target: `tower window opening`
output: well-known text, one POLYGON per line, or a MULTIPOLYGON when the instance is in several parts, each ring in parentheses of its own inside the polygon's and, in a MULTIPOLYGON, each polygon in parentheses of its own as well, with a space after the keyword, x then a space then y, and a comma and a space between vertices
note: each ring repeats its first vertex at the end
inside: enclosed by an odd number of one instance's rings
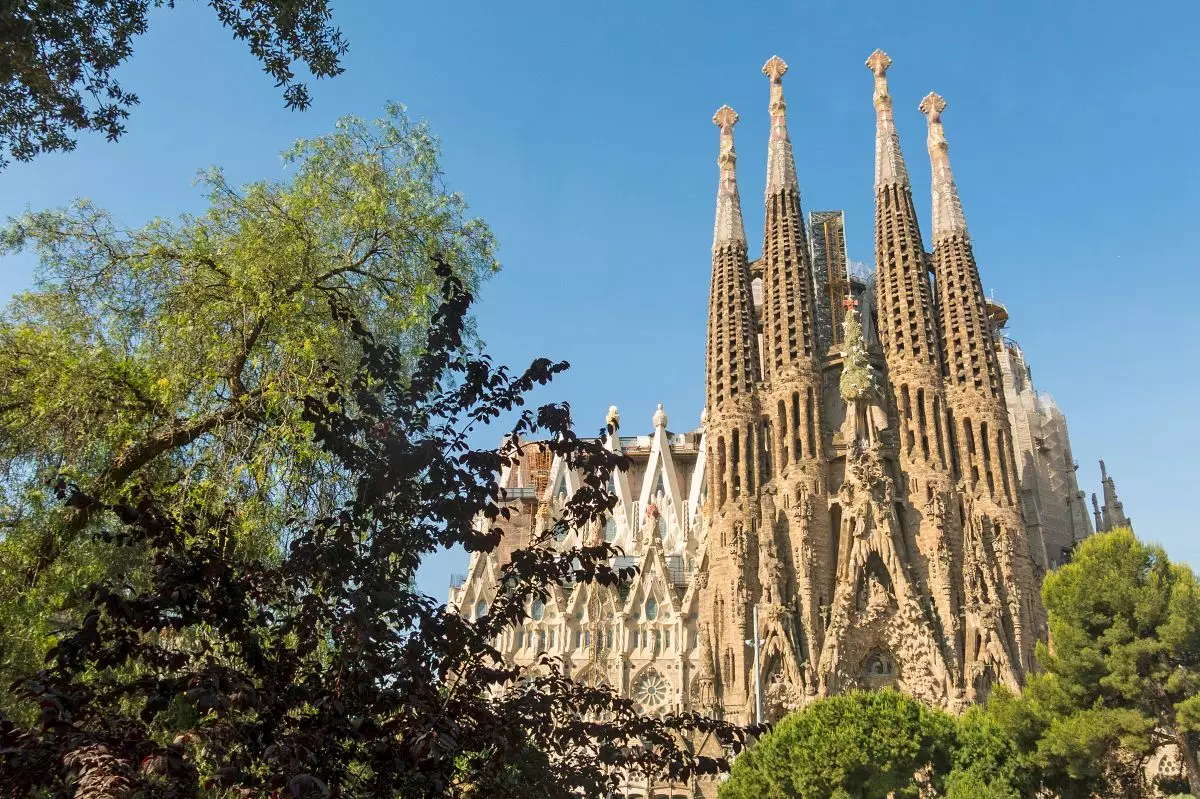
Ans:
POLYGON ((793 438, 794 457, 797 461, 803 457, 803 452, 801 444, 800 404, 798 392, 793 392, 792 397, 792 423, 791 427, 793 438))
POLYGON ((925 393, 923 388, 918 388, 917 393, 918 427, 921 439, 922 455, 925 460, 929 460, 930 454, 929 440, 927 428, 927 417, 925 403, 925 393))
POLYGON ((779 400, 777 404, 777 417, 779 424, 779 458, 781 472, 788 464, 787 427, 787 413, 785 404, 783 400, 779 400))
POLYGON ((1008 466, 1008 454, 1011 450, 1006 444, 1005 431, 1000 429, 997 433, 997 444, 998 454, 1002 483, 1006 499, 1010 505, 1013 501, 1013 493, 1011 487, 1011 481, 1010 472, 1008 466))
POLYGON ((718 507, 722 507, 725 503, 727 495, 727 472, 726 449, 724 438, 720 437, 718 440, 717 476, 718 502, 718 507))
POLYGON ((736 499, 740 494, 741 485, 740 478, 740 435, 739 430, 735 429, 732 433, 730 448, 732 487, 731 496, 736 499))
POLYGON ((773 426, 769 417, 763 416, 760 423, 759 432, 761 469, 762 479, 764 483, 772 479, 773 473, 773 426))
POLYGON ((806 411, 806 424, 808 443, 809 458, 815 457, 817 450, 815 424, 815 401, 813 388, 809 387, 807 390, 806 411))
POLYGON ((755 489, 755 474, 756 468, 755 457, 756 426, 752 423, 746 427, 745 458, 746 480, 746 488, 748 492, 753 493, 755 489))
POLYGON ((944 448, 940 402, 940 398, 936 396, 933 399, 933 407, 934 427, 938 458, 942 466, 946 467, 946 461, 944 448))
POLYGON ((989 494, 995 495, 995 479, 993 475, 993 470, 991 462, 991 450, 988 435, 988 426, 986 421, 980 423, 980 441, 983 459, 983 465, 986 475, 989 494))

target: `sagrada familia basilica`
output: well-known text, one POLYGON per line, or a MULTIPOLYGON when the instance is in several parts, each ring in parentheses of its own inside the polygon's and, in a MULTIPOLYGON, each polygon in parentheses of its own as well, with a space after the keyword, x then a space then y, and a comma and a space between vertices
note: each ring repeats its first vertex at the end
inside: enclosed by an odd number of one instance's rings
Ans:
MULTIPOLYGON (((897 132, 887 80, 890 57, 878 50, 869 57, 876 115, 874 276, 856 270, 847 262, 841 212, 813 212, 805 223, 784 102, 785 63, 776 56, 765 63, 770 115, 762 256, 750 261, 737 182, 734 110, 723 105, 712 119, 720 130, 719 173, 707 331, 706 406, 699 430, 673 434, 661 404, 649 435, 624 436, 616 407, 609 411, 609 446, 629 456, 633 466, 611 481, 619 504, 603 523, 559 535, 563 548, 606 539, 622 549, 616 565, 640 567, 631 582, 618 588, 569 586, 530 607, 527 624, 507 634, 500 647, 516 663, 533 664, 541 651, 560 657, 575 680, 608 683, 652 714, 691 709, 736 721, 773 720, 813 698, 854 688, 893 686, 932 705, 957 710, 983 699, 997 683, 1020 688, 1047 627, 1039 590, 1044 573, 1069 557, 1074 543, 1097 529, 1128 524, 1111 478, 1103 473, 1104 503, 1089 514, 1076 474, 1064 417, 1047 396, 1034 390, 1024 354, 1002 331, 1008 311, 985 296, 949 159, 942 118, 947 103, 932 92, 921 101, 932 173, 931 252, 926 249, 897 132)), ((468 616, 485 613, 495 594, 501 563, 544 531, 580 482, 564 464, 531 445, 528 456, 501 476, 514 510, 500 548, 475 557, 451 590, 451 602, 468 616)))

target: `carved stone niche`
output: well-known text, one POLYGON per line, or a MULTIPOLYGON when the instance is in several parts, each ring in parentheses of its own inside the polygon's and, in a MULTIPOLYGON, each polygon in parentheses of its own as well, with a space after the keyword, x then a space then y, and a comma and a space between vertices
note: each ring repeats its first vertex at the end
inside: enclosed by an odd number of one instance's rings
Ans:
POLYGON ((896 669, 894 661, 889 653, 881 649, 876 649, 871 652, 863 662, 860 675, 861 684, 865 687, 876 689, 894 685, 896 681, 896 669))

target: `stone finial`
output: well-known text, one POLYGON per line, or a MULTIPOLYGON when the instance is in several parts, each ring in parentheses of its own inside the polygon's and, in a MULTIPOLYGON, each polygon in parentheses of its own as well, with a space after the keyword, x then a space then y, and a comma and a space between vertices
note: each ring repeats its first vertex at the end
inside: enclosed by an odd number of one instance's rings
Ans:
POLYGON ((777 55, 773 55, 764 65, 762 69, 763 73, 769 77, 772 81, 779 81, 788 70, 788 66, 784 60, 777 55))
POLYGON ((738 122, 740 118, 736 111, 727 105, 722 105, 714 114, 712 119, 714 124, 721 128, 724 134, 727 129, 732 136, 732 127, 738 122))
POLYGON ((619 429, 620 419, 620 414, 617 405, 611 405, 608 410, 606 417, 606 425, 614 430, 619 429))
POLYGON ((876 49, 867 60, 866 65, 874 76, 874 90, 873 101, 877 116, 876 157, 876 165, 875 184, 877 189, 887 185, 908 186, 909 180, 901 151, 893 117, 892 102, 888 88, 886 73, 893 60, 882 50, 876 49))
POLYGON ((713 246, 714 250, 726 243, 735 243, 744 246, 746 242, 736 175, 736 152, 734 147, 733 128, 739 120, 738 114, 728 105, 722 105, 713 116, 713 121, 720 129, 720 149, 718 159, 720 172, 713 246))
POLYGON ((882 105, 887 105, 890 109, 891 101, 886 76, 887 71, 893 62, 891 58, 881 49, 877 49, 867 58, 866 65, 875 77, 875 86, 874 101, 877 109, 882 105))
POLYGON ((666 428, 668 422, 668 418, 663 406, 663 404, 659 403, 657 409, 652 418, 653 424, 655 428, 666 428))
POLYGON ((787 130, 786 115, 786 104, 783 93, 782 76, 789 70, 786 63, 777 55, 771 57, 763 66, 762 71, 770 80, 770 93, 769 110, 771 117, 771 130, 768 148, 766 191, 767 197, 785 189, 791 189, 798 192, 798 182, 795 168, 794 155, 787 130))
POLYGON ((946 100, 932 91, 918 105, 919 110, 928 120, 928 137, 927 142, 932 172, 931 186, 933 203, 933 238, 936 244, 937 240, 955 234, 967 236, 967 229, 959 195, 952 174, 949 161, 948 148, 941 116, 947 105, 946 100))
POLYGON ((888 68, 892 65, 892 59, 881 49, 877 49, 871 53, 866 62, 866 66, 878 77, 884 77, 888 68))
POLYGON ((925 115, 931 124, 940 123, 940 114, 947 106, 946 101, 941 96, 934 92, 931 92, 923 98, 918 107, 920 112, 925 115))

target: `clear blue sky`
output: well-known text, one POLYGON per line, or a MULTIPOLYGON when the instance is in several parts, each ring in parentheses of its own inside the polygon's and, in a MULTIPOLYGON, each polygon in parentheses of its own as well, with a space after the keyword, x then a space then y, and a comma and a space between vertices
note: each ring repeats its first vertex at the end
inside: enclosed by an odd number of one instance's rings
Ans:
MULTIPOLYGON (((192 180, 198 168, 217 163, 239 182, 281 174, 277 153, 296 137, 325 132, 342 113, 376 116, 389 99, 406 103, 414 116, 428 118, 444 143, 447 179, 498 232, 504 271, 487 286, 478 309, 482 332, 497 358, 516 365, 540 354, 571 360, 573 370, 541 398, 569 399, 584 432, 599 429, 608 404, 620 405, 627 429, 648 429, 656 402, 664 402, 675 430, 696 427, 702 403, 705 323, 718 137, 709 117, 722 102, 738 109, 739 171, 751 250, 760 238, 769 88, 760 65, 776 52, 792 66, 785 83, 805 209, 845 208, 851 258, 872 261, 873 110, 866 56, 880 46, 895 59, 889 78, 917 204, 928 231, 928 165, 919 99, 932 89, 947 97, 946 124, 952 159, 986 287, 1006 303, 1039 387, 1053 394, 1067 415, 1084 489, 1098 490, 1097 458, 1105 457, 1140 535, 1164 543, 1172 555, 1200 566, 1200 535, 1192 502, 1200 485, 1200 366, 1196 298, 1200 293, 1200 149, 1197 145, 1200 7, 1192 0, 1133 4, 1074 0, 930 4, 829 1, 759 4, 724 2, 508 3, 342 1, 334 12, 351 45, 344 76, 314 84, 314 108, 303 114, 283 110, 279 94, 241 44, 234 43, 199 2, 157 13, 123 79, 143 100, 119 145, 87 138, 74 154, 50 156, 0 173, 0 217, 86 195, 131 224, 200 207, 192 180)), ((420 578, 424 591, 444 598, 447 575, 466 564, 460 552, 433 558, 420 578)), ((29 285, 32 264, 26 259, 0 260, 0 299, 29 285)))

